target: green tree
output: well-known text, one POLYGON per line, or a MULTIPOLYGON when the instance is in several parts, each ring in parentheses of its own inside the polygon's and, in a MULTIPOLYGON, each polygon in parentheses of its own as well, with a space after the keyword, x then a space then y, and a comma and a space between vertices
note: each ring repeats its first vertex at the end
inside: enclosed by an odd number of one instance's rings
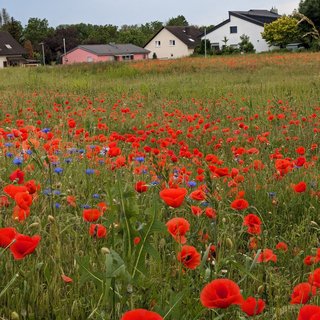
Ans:
POLYGON ((240 37, 241 42, 239 44, 239 50, 242 52, 247 53, 251 53, 255 52, 254 46, 253 45, 250 41, 250 37, 244 34, 240 37))
POLYGON ((264 32, 262 32, 262 36, 266 41, 269 45, 273 45, 278 46, 281 48, 285 48, 288 43, 300 41, 302 35, 298 25, 299 20, 295 17, 285 15, 280 18, 269 24, 265 24, 264 28, 264 32))
POLYGON ((195 49, 195 53, 197 54, 204 55, 206 53, 208 55, 212 55, 212 50, 210 40, 206 39, 207 40, 202 40, 199 46, 195 49))
POLYGON ((320 1, 318 0, 302 0, 299 5, 299 12, 309 18, 319 30, 320 28, 320 1))
POLYGON ((30 40, 32 44, 34 49, 39 50, 40 46, 39 47, 39 43, 43 42, 49 35, 53 33, 54 29, 49 27, 47 19, 31 18, 30 18, 27 25, 24 30, 23 34, 24 40, 30 40))
POLYGON ((1 27, 9 22, 10 22, 10 16, 6 9, 4 8, 2 8, 0 12, 0 27, 1 27))
POLYGON ((179 15, 176 17, 170 18, 166 24, 166 26, 189 26, 189 24, 185 17, 183 15, 179 15))
POLYGON ((23 28, 21 22, 16 20, 12 17, 9 21, 2 25, 1 30, 9 32, 12 36, 13 38, 19 42, 21 42, 22 38, 23 28))

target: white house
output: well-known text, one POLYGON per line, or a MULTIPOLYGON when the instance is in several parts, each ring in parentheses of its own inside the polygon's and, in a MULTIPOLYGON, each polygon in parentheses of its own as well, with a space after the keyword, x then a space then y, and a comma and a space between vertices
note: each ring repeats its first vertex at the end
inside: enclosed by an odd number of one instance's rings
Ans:
POLYGON ((144 47, 145 49, 150 51, 149 58, 156 57, 160 59, 171 59, 183 57, 193 54, 195 47, 198 46, 201 41, 201 37, 202 33, 196 27, 190 26, 183 27, 177 26, 165 26, 153 36, 144 47))
POLYGON ((226 45, 229 46, 237 47, 240 41, 240 36, 244 35, 249 36, 249 40, 253 45, 257 53, 258 52, 269 51, 270 48, 266 41, 262 38, 261 34, 264 30, 264 24, 270 23, 281 17, 278 14, 276 9, 271 9, 270 11, 266 10, 233 11, 229 11, 229 18, 216 26, 206 36, 201 38, 204 40, 205 38, 209 40, 213 49, 221 49, 223 45, 225 45, 224 39, 228 39, 226 45))

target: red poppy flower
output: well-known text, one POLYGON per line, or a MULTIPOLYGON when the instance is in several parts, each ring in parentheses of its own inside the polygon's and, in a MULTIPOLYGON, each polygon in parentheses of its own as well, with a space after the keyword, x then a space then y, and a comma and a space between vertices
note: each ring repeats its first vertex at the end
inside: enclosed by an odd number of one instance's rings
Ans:
POLYGON ((134 245, 138 245, 140 243, 141 239, 141 238, 137 236, 138 237, 135 237, 133 241, 134 243, 134 245))
POLYGON ((0 196, 0 207, 7 207, 9 206, 9 202, 8 197, 3 195, 4 196, 0 196))
POLYGON ((215 209, 214 209, 210 207, 209 207, 205 209, 205 213, 207 217, 211 219, 215 219, 217 214, 215 209))
POLYGON ((26 192, 27 190, 28 189, 24 186, 8 185, 4 187, 3 191, 7 194, 12 198, 14 199, 15 195, 19 192, 26 192))
POLYGON ((167 222, 166 225, 168 229, 168 231, 173 237, 176 241, 182 244, 185 244, 187 240, 186 239, 185 234, 189 231, 190 227, 190 225, 188 221, 186 219, 182 218, 173 218, 167 222))
POLYGON ((201 302, 205 307, 210 308, 226 308, 231 305, 236 304, 240 305, 243 301, 243 298, 240 292, 240 288, 236 283, 231 280, 227 279, 216 279, 210 283, 205 286, 201 292, 200 297, 201 302))
POLYGON ((196 206, 191 206, 191 212, 196 216, 200 216, 202 213, 202 209, 200 207, 196 206))
POLYGON ((23 221, 28 217, 29 217, 30 213, 30 209, 29 207, 26 209, 22 209, 21 207, 17 206, 15 206, 13 210, 13 218, 14 220, 23 221))
POLYGON ((296 153, 300 155, 304 155, 305 153, 305 148, 301 146, 296 149, 296 153))
POLYGON ((15 228, 7 227, 9 228, 0 228, 0 247, 5 248, 9 246, 15 238, 17 234, 17 232, 15 228))
POLYGON ((299 184, 293 185, 293 187, 294 191, 298 193, 301 193, 306 191, 306 188, 307 186, 305 182, 302 181, 298 183, 299 184))
POLYGON ((196 269, 200 264, 201 257, 199 253, 197 252, 196 248, 192 246, 191 246, 186 245, 182 246, 181 252, 178 253, 177 258, 184 266, 190 269, 196 269))
POLYGON ((66 283, 70 283, 73 282, 73 279, 69 277, 64 274, 61 275, 62 280, 66 283))
POLYGON ((245 209, 248 208, 249 204, 245 199, 239 198, 241 199, 236 199, 231 203, 231 207, 236 210, 240 211, 245 209))
POLYGON ((183 188, 167 188, 169 189, 164 189, 160 192, 160 196, 165 203, 169 206, 176 208, 182 205, 182 204, 187 193, 187 189, 183 188))
POLYGON ((291 299, 290 304, 306 304, 310 299, 310 298, 316 294, 316 287, 310 285, 312 284, 306 282, 305 283, 301 283, 294 287, 293 291, 291 295, 291 299))
POLYGON ((315 287, 320 288, 320 268, 318 268, 314 270, 309 276, 308 281, 312 286, 317 286, 315 287))
POLYGON ((145 182, 144 181, 140 181, 136 183, 135 186, 135 190, 140 193, 146 192, 148 188, 145 182))
POLYGON ((32 237, 26 236, 27 235, 18 234, 15 239, 16 240, 10 247, 10 251, 11 251, 13 255, 15 260, 19 260, 23 259, 26 255, 33 253, 38 245, 41 238, 38 234, 32 237))
POLYGON ((273 252, 271 249, 263 249, 259 255, 257 261, 257 263, 267 262, 271 261, 275 262, 277 261, 277 257, 273 252))
POLYGON ((261 232, 261 221, 259 217, 254 214, 248 214, 244 219, 243 225, 248 227, 248 228, 247 232, 250 234, 260 234, 261 232))
POLYGON ((287 251, 288 249, 288 245, 284 242, 280 242, 276 245, 276 249, 278 250, 287 251))
POLYGON ((83 212, 83 219, 88 222, 93 222, 98 220, 102 214, 102 212, 100 210, 96 209, 84 209, 83 212))
POLYGON ((33 194, 38 190, 40 189, 40 185, 36 185, 36 184, 35 180, 30 180, 25 183, 25 187, 26 187, 28 192, 30 193, 28 194, 33 194))
POLYGON ((162 320, 163 318, 158 314, 154 312, 143 309, 137 309, 126 312, 122 317, 121 320, 162 320))
POLYGON ((66 201, 67 199, 68 204, 73 207, 76 207, 76 198, 73 196, 67 196, 66 201))
POLYGON ((320 318, 320 308, 319 306, 311 305, 306 305, 301 308, 298 316, 298 320, 319 320, 320 318))
POLYGON ((102 238, 106 237, 107 233, 107 231, 106 227, 100 224, 91 224, 89 228, 89 233, 92 237, 101 238, 102 238))
POLYGON ((193 200, 202 201, 206 198, 205 192, 203 190, 199 189, 197 190, 196 190, 190 193, 189 197, 193 200))
POLYGON ((14 198, 17 205, 22 209, 26 210, 31 206, 32 202, 32 196, 27 192, 17 192, 14 198))
POLYGON ((9 177, 10 180, 14 182, 15 181, 17 181, 18 184, 23 184, 24 182, 24 174, 25 176, 24 172, 19 169, 16 169, 14 172, 13 171, 9 177))
POLYGON ((262 313, 265 307, 265 302, 261 299, 256 299, 253 297, 248 297, 246 300, 245 299, 241 305, 241 307, 242 311, 246 313, 249 316, 254 316, 262 313))

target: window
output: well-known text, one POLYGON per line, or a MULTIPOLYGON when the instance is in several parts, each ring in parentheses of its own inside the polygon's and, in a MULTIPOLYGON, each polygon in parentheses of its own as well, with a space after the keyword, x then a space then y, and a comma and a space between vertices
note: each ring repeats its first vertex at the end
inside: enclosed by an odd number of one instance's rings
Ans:
POLYGON ((5 44, 6 48, 11 49, 12 49, 12 46, 9 44, 5 44))
POLYGON ((155 41, 155 47, 160 47, 161 45, 161 41, 155 41))
POLYGON ((93 62, 93 58, 89 56, 87 58, 87 62, 91 62, 89 63, 93 62))
POLYGON ((236 34, 237 32, 237 26, 230 26, 230 32, 231 34, 234 33, 236 34))
POLYGON ((169 45, 171 46, 175 46, 175 40, 169 40, 169 45))
POLYGON ((135 57, 131 54, 132 55, 128 54, 130 55, 124 55, 122 56, 122 60, 133 60, 134 58, 135 57))

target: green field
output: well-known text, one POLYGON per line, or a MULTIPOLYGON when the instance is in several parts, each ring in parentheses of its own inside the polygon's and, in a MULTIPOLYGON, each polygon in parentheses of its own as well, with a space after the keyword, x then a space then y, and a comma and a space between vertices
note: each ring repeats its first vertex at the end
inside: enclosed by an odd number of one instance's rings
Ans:
POLYGON ((295 286, 305 282, 316 288, 304 297, 307 304, 320 305, 319 293, 320 279, 309 280, 313 271, 320 267, 320 243, 320 166, 319 161, 320 129, 320 53, 272 53, 266 54, 183 59, 179 60, 25 68, 0 69, 0 222, 0 319, 120 319, 126 311, 142 308, 156 312, 165 320, 246 319, 250 317, 235 304, 227 308, 206 308, 200 301, 200 294, 205 285, 217 278, 226 278, 238 283, 244 300, 250 296, 264 300, 266 308, 252 319, 296 320, 302 304, 293 301, 292 293, 295 286), (190 223, 186 244, 194 247, 202 258, 194 269, 188 266, 188 258, 180 262, 179 254, 184 246, 167 231, 166 223, 175 217, 184 218, 190 223), (36 248, 19 260, 12 256, 18 237, 8 243, 1 228, 15 228, 16 233, 30 236, 39 235, 41 239, 36 248), (29 189, 21 191, 33 204, 26 204, 8 193, 6 187, 19 184, 11 175, 17 168, 24 172, 20 186, 33 179, 38 187, 31 197, 29 189), (182 204, 173 209, 160 195, 160 190, 182 187, 188 191, 182 204), (89 234, 90 221, 84 217, 85 210, 98 208, 100 215, 90 223, 102 225, 108 232, 99 238, 98 227, 89 234), (248 231, 243 219, 250 213, 260 218, 261 230, 248 231), (277 261, 258 261, 265 249, 272 249, 277 261), (238 198, 248 200, 248 207, 240 211, 231 205, 238 198), (191 194, 194 190, 203 191, 204 198, 196 201, 191 194), (145 192, 137 192, 136 182, 146 186, 145 192), (279 250, 278 243, 283 241, 289 249, 279 250), (206 208, 212 208, 216 217, 206 214, 206 208), (304 259, 309 255, 314 264, 307 265, 304 259), (305 190, 298 189, 299 182, 305 183, 305 190))

